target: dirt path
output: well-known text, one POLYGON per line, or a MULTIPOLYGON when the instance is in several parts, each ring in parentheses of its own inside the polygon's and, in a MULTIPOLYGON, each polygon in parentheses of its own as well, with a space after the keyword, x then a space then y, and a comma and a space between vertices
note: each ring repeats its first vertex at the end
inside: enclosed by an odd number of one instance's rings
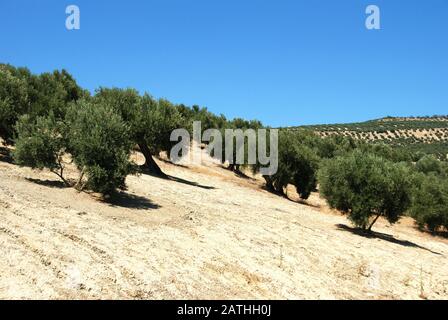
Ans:
MULTIPOLYGON (((412 298, 448 299, 448 241, 417 232, 408 219, 393 228, 380 221, 375 230, 386 235, 369 239, 354 233, 346 219, 325 209, 300 204, 268 193, 260 189, 257 181, 244 180, 223 169, 212 166, 189 169, 161 163, 165 171, 178 179, 164 180, 146 175, 128 177, 129 190, 111 204, 102 202, 90 195, 63 188, 51 174, 17 167, 0 158, 0 298, 134 298, 155 299, 284 298, 291 299, 412 298)), ((314 194, 312 202, 319 206, 322 202, 314 194)))

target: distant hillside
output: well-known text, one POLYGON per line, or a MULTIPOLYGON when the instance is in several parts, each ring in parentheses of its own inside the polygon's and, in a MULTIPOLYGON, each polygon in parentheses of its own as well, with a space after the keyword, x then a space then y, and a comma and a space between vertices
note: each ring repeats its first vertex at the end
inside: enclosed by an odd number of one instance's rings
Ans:
POLYGON ((409 149, 413 151, 418 151, 435 154, 442 158, 446 158, 448 151, 448 116, 417 117, 388 117, 364 122, 339 124, 317 125, 294 127, 287 128, 292 129, 303 128, 312 130, 324 137, 335 135, 349 136, 355 139, 359 139, 372 142, 381 142, 409 149))

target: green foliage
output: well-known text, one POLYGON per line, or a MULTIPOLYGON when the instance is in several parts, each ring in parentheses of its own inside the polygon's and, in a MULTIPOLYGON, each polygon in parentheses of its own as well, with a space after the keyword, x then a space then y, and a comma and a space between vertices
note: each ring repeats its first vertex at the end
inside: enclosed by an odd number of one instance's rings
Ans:
POLYGON ((350 137, 338 136, 332 136, 324 138, 321 138, 314 134, 313 134, 315 141, 317 138, 316 148, 316 152, 320 158, 325 159, 331 158, 348 153, 352 151, 358 147, 356 141, 350 137))
POLYGON ((432 173, 438 175, 443 175, 445 174, 445 170, 446 165, 445 165, 433 155, 426 155, 416 162, 415 167, 417 171, 426 174, 432 173))
POLYGON ((148 94, 141 96, 135 89, 104 88, 100 88, 96 93, 93 100, 94 104, 108 104, 114 111, 120 115, 129 128, 129 135, 134 144, 139 146, 146 160, 145 166, 156 173, 162 173, 160 169, 153 160, 151 156, 158 156, 161 151, 166 151, 170 150, 174 143, 170 141, 171 132, 175 129, 184 126, 185 122, 180 111, 175 106, 165 99, 156 100, 148 94))
POLYGON ((367 154, 355 149, 351 154, 324 161, 319 172, 320 194, 325 197, 330 206, 348 214, 350 219, 356 226, 370 230, 378 217, 383 216, 391 223, 397 222, 402 214, 406 211, 410 204, 411 183, 409 170, 404 164, 396 164, 372 154, 367 154))
POLYGON ((15 124, 19 117, 27 112, 29 108, 29 103, 27 87, 27 83, 20 78, 13 75, 8 67, 4 65, 0 65, 0 137, 10 143, 15 134, 15 124))
POLYGON ((157 155, 162 151, 166 151, 170 150, 174 143, 170 141, 171 132, 175 129, 186 126, 186 122, 176 107, 166 99, 160 99, 156 101, 149 95, 145 94, 142 98, 143 114, 147 131, 145 133, 144 138, 151 151, 152 154, 157 155))
MULTIPOLYGON (((214 128, 224 133, 225 129, 259 129, 264 127, 258 120, 248 121, 238 118, 228 121, 224 115, 216 115, 206 109, 195 105, 191 108, 181 104, 174 104, 165 99, 155 99, 148 94, 140 95, 135 89, 100 88, 93 97, 79 87, 71 75, 64 70, 34 75, 27 69, 0 63, 0 136, 8 143, 15 142, 16 146, 13 156, 17 164, 38 169, 48 168, 68 184, 63 175, 64 169, 62 158, 68 152, 81 173, 80 181, 85 181, 84 187, 107 195, 118 189, 124 189, 126 176, 137 171, 136 167, 129 159, 132 148, 137 144, 145 156, 147 168, 161 171, 152 157, 163 151, 169 151, 175 142, 170 141, 171 132, 178 128, 186 128, 192 133, 193 121, 202 121, 202 131, 214 128)), ((272 176, 265 176, 267 187, 282 194, 287 184, 294 184, 301 198, 307 199, 319 181, 321 193, 331 206, 349 214, 349 218, 359 227, 369 229, 380 215, 392 223, 396 222, 413 201, 410 213, 421 227, 425 227, 433 231, 447 228, 448 162, 448 116, 416 118, 387 118, 359 123, 312 126, 280 130, 278 172, 272 176), (435 129, 432 137, 415 137, 409 130, 421 131, 435 129), (387 139, 381 133, 388 133, 387 139)), ((246 162, 241 165, 249 167, 247 138, 244 153, 246 162)), ((235 163, 237 151, 235 147, 232 159, 225 159, 235 163)), ((240 171, 240 165, 230 165, 231 170, 240 171)), ((257 163, 251 167, 255 173, 261 165, 257 163)))
POLYGON ((418 174, 416 180, 416 185, 412 199, 412 206, 409 214, 415 219, 420 228, 426 228, 433 232, 444 229, 448 232, 448 180, 434 174, 425 175, 421 174, 418 174))
POLYGON ((91 102, 100 105, 107 105, 111 108, 128 124, 130 137, 136 141, 145 134, 147 124, 145 123, 141 101, 138 91, 131 89, 107 88, 99 88, 96 93, 91 102))
POLYGON ((302 199, 306 199, 310 196, 311 192, 316 189, 317 182, 317 178, 316 176, 318 167, 318 163, 319 159, 309 147, 302 145, 298 145, 295 150, 296 156, 294 157, 293 168, 294 172, 293 177, 293 184, 296 188, 297 192, 302 199))
POLYGON ((30 98, 31 107, 30 114, 33 116, 44 116, 50 113, 53 113, 57 119, 64 119, 67 108, 70 103, 89 95, 78 86, 72 76, 66 70, 58 71, 57 70, 51 73, 45 73, 35 76, 28 77, 28 90, 30 98))
POLYGON ((209 129, 223 129, 229 126, 229 122, 224 115, 216 115, 209 111, 205 107, 201 108, 195 104, 190 108, 182 104, 176 106, 186 124, 185 128, 192 134, 193 132, 193 121, 201 121, 202 131, 209 129))
POLYGON ((81 100, 80 102, 74 105, 68 110, 66 122, 68 126, 67 130, 68 148, 72 155, 75 163, 82 172, 86 174, 87 178, 86 187, 94 191, 104 194, 109 194, 117 189, 125 189, 125 180, 127 175, 135 172, 135 166, 129 161, 132 145, 129 128, 113 108, 105 104, 94 104, 85 100, 81 100))
POLYGON ((32 75, 27 68, 16 68, 12 66, 4 64, 0 64, 0 136, 10 143, 16 133, 14 128, 20 116, 27 114, 32 118, 43 116, 44 117, 51 114, 58 120, 64 119, 65 112, 69 103, 77 100, 88 95, 86 91, 82 90, 76 83, 72 76, 64 70, 51 73, 44 73, 40 75, 32 75))
POLYGON ((64 150, 65 141, 61 134, 63 125, 55 119, 54 114, 45 117, 38 117, 33 119, 27 115, 21 117, 17 124, 17 136, 15 149, 13 155, 16 163, 20 165, 42 170, 42 169, 47 168, 59 175, 62 179, 63 167, 61 160, 64 150))
POLYGON ((388 117, 381 119, 355 123, 349 123, 305 126, 292 128, 288 130, 302 129, 306 129, 314 131, 326 136, 340 136, 347 135, 353 137, 358 140, 369 140, 369 145, 378 143, 390 145, 395 149, 399 149, 412 156, 418 152, 426 154, 432 154, 442 160, 447 160, 448 150, 448 116, 443 116, 439 115, 430 117, 416 117, 398 118, 388 117), (433 136, 418 137, 410 133, 413 132, 423 132, 423 130, 433 130, 433 136), (387 133, 390 137, 380 136, 387 133))
MULTIPOLYGON (((221 158, 224 162, 228 160, 230 164, 228 168, 236 172, 240 172, 241 167, 249 167, 250 165, 248 162, 249 142, 250 144, 249 138, 245 136, 244 139, 244 150, 242 150, 244 155, 244 159, 243 163, 237 163, 237 156, 238 152, 237 139, 238 138, 234 137, 232 142, 234 147, 232 155, 231 155, 227 159, 224 153, 221 158)), ((262 123, 256 120, 252 120, 248 121, 240 118, 237 118, 220 125, 222 125, 221 132, 222 136, 225 137, 225 129, 231 129, 235 131, 240 130, 244 133, 249 130, 253 130, 255 134, 257 134, 257 130, 262 128, 262 123)), ((254 141, 258 144, 257 137, 256 135, 254 141)), ((227 144, 227 137, 225 141, 227 144)))
POLYGON ((327 159, 346 154, 354 150, 357 146, 356 141, 349 137, 337 136, 333 136, 322 138, 318 136, 310 130, 298 129, 294 130, 281 130, 279 136, 279 161, 277 173, 271 177, 265 176, 267 187, 277 192, 283 193, 284 188, 289 184, 293 184, 302 199, 307 199, 312 191, 316 189, 317 181, 316 175, 321 159, 327 159))
POLYGON ((412 157, 410 153, 402 149, 392 147, 392 146, 382 143, 377 143, 373 144, 361 141, 358 141, 358 148, 363 152, 374 154, 385 159, 389 160, 393 162, 398 162, 411 161, 412 157))
POLYGON ((325 124, 323 125, 314 125, 299 127, 303 128, 325 132, 334 131, 352 131, 361 133, 370 132, 376 132, 380 133, 390 131, 396 132, 398 130, 414 130, 425 129, 444 128, 448 128, 448 116, 435 116, 431 117, 421 117, 417 118, 413 117, 401 118, 393 118, 393 117, 354 123, 325 124))
POLYGON ((52 113, 47 116, 32 117, 28 115, 21 117, 16 126, 17 130, 16 148, 13 155, 17 164, 39 169, 47 168, 58 175, 66 184, 70 185, 63 175, 64 169, 62 158, 65 152, 69 152, 81 173, 80 181, 84 175, 87 180, 81 189, 85 187, 91 190, 105 194, 109 194, 118 188, 125 189, 125 176, 136 171, 134 166, 129 159, 132 146, 128 127, 114 109, 107 105, 90 103, 86 100, 81 100, 68 108, 64 121, 57 120, 56 116, 52 113))
POLYGON ((311 147, 306 144, 306 139, 310 137, 308 132, 296 132, 280 131, 279 135, 278 156, 278 170, 276 174, 264 177, 266 181, 268 188, 272 189, 277 192, 283 193, 288 184, 293 184, 302 199, 307 199, 312 191, 316 188, 317 181, 316 176, 319 160, 316 154, 311 147))

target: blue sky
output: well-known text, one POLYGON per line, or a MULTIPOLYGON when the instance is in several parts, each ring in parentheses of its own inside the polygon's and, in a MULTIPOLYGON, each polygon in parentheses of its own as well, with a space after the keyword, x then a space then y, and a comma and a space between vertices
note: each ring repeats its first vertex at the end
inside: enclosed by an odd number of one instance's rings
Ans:
POLYGON ((147 91, 156 97, 164 97, 176 103, 197 104, 230 117, 256 118, 271 126, 361 121, 391 115, 419 115, 448 114, 448 0, 369 1, 355 0, 290 0, 145 0, 110 1, 100 0, 35 0, 1 0, 0 5, 0 62, 29 67, 34 73, 64 68, 75 76, 81 86, 93 90, 99 86, 135 87, 142 92, 147 91), (69 31, 65 28, 65 7, 70 4, 78 5, 81 12, 81 30, 69 31), (381 10, 381 30, 367 30, 364 25, 366 17, 365 9, 368 4, 377 4, 381 10))

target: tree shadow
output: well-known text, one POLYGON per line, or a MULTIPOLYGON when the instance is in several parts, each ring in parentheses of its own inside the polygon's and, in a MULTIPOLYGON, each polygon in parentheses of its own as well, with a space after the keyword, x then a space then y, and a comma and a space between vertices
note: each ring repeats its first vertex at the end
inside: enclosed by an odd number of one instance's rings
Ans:
POLYGON ((261 189, 270 193, 274 195, 280 196, 281 197, 285 197, 285 194, 279 191, 277 191, 274 189, 269 187, 265 184, 261 186, 261 189))
POLYGON ((191 181, 177 177, 166 174, 162 176, 157 174, 155 174, 147 170, 141 169, 141 173, 144 174, 152 176, 158 178, 188 185, 200 188, 209 190, 216 189, 216 187, 203 185, 193 181, 191 181))
POLYGON ((173 162, 169 160, 161 158, 159 158, 157 159, 163 162, 174 166, 183 168, 187 169, 190 168, 186 165, 178 163, 173 162))
POLYGON ((202 185, 196 182, 192 181, 191 181, 177 177, 171 176, 172 175, 167 175, 167 179, 173 181, 184 184, 200 188, 210 190, 216 189, 215 187, 211 186, 202 185))
POLYGON ((235 175, 236 176, 243 179, 254 181, 255 181, 257 180, 240 171, 233 171, 233 172, 235 175))
MULTIPOLYGON (((319 205, 311 203, 304 199, 300 198, 300 197, 295 199, 288 196, 290 195, 287 194, 283 194, 283 197, 288 200, 294 203, 299 204, 313 208, 318 209, 319 209, 322 207, 319 205)), ((279 195, 281 196, 282 194, 280 193, 279 195)))
POLYGON ((143 210, 150 209, 159 209, 161 206, 152 202, 152 201, 144 197, 128 193, 123 191, 121 192, 117 192, 113 194, 109 197, 103 201, 108 204, 112 206, 143 210))
POLYGON ((393 236, 388 234, 372 231, 368 231, 358 228, 351 227, 343 224, 336 224, 337 228, 340 230, 350 232, 353 234, 367 238, 372 239, 379 239, 396 244, 407 247, 416 248, 422 249, 437 255, 442 255, 442 254, 431 250, 427 248, 406 240, 401 240, 397 239, 393 236))
POLYGON ((0 161, 9 163, 13 163, 13 158, 12 158, 10 150, 6 147, 0 146, 0 161))
POLYGON ((236 169, 232 169, 232 167, 221 164, 221 168, 222 168, 231 172, 237 177, 248 180, 255 181, 256 181, 256 179, 248 175, 241 171, 236 169))
POLYGON ((439 231, 433 231, 427 230, 427 229, 423 227, 415 226, 415 229, 419 231, 429 235, 435 237, 447 238, 448 240, 448 230, 446 231, 437 230, 439 231))
POLYGON ((278 196, 287 200, 294 203, 303 205, 318 209, 322 208, 321 207, 320 205, 311 203, 308 201, 299 197, 295 199, 290 197, 289 196, 287 193, 285 193, 272 189, 265 185, 264 184, 261 188, 261 189, 270 193, 274 195, 278 196))
POLYGON ((29 178, 25 178, 27 181, 40 185, 53 188, 58 188, 62 189, 67 188, 69 187, 62 182, 63 181, 53 180, 45 180, 29 178))
POLYGON ((322 208, 321 207, 320 205, 311 203, 306 200, 299 198, 299 199, 295 201, 293 200, 291 200, 297 203, 307 206, 318 209, 322 208))
MULTIPOLYGON (((102 199, 102 203, 103 202, 112 206, 136 209, 157 209, 161 207, 160 205, 154 203, 150 200, 144 197, 120 191, 113 194, 107 197, 102 199)), ((70 187, 66 185, 61 181, 55 180, 44 180, 29 178, 25 178, 25 180, 40 185, 52 188, 58 188, 63 189, 70 187)), ((93 194, 93 191, 84 190, 83 192, 89 194, 93 194)))

